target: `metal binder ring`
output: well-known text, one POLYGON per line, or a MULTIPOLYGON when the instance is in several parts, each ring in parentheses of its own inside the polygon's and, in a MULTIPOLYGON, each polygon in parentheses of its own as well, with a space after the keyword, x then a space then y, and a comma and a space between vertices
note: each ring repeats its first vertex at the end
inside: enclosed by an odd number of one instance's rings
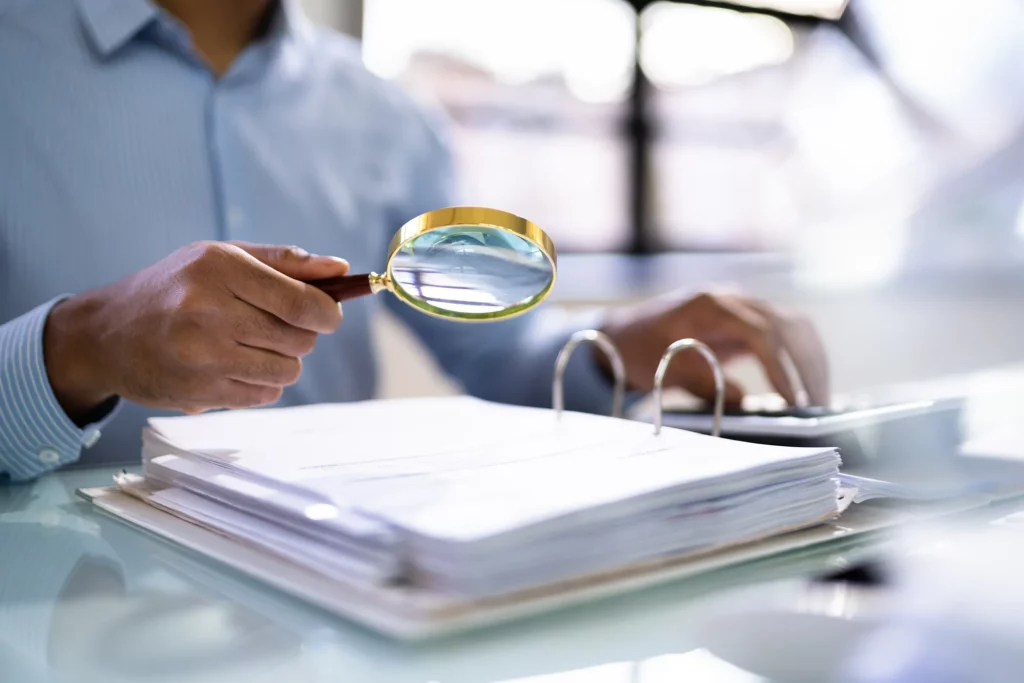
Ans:
POLYGON ((553 407, 558 417, 564 411, 564 373, 573 352, 583 342, 591 342, 596 343, 611 361, 615 384, 612 412, 612 417, 621 417, 624 399, 626 378, 624 362, 617 348, 609 337, 599 330, 589 329, 574 333, 561 350, 556 361, 555 374, 553 386, 553 407))
POLYGON ((724 410, 725 386, 724 376, 717 358, 708 346, 698 340, 690 338, 676 341, 669 346, 663 355, 656 371, 653 396, 656 404, 655 423, 655 435, 660 434, 663 418, 663 382, 671 361, 677 352, 688 348, 692 348, 700 352, 711 367, 713 372, 715 385, 715 399, 712 432, 712 436, 716 437, 720 436, 721 423, 724 410))

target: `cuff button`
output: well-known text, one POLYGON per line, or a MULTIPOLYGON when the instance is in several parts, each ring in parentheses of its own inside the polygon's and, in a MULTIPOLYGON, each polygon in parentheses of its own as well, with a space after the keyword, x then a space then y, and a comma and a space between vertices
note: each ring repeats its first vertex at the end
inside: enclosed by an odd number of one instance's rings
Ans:
POLYGON ((54 464, 60 462, 60 455, 56 450, 50 449, 44 449, 39 452, 37 456, 40 461, 46 464, 54 464))
POLYGON ((84 433, 83 444, 84 448, 90 448, 97 443, 101 436, 101 430, 94 428, 90 428, 84 433))

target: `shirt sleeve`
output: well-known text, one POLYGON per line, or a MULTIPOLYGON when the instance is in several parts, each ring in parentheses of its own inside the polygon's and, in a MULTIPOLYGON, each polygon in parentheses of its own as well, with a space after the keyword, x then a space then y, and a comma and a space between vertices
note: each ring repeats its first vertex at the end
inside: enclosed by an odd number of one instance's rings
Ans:
MULTIPOLYGON (((544 309, 507 321, 473 324, 446 321, 428 316, 404 304, 395 297, 388 297, 387 305, 417 336, 429 349, 444 371, 457 380, 468 393, 487 400, 537 407, 552 407, 553 380, 557 356, 571 335, 579 330, 600 327, 600 318, 596 315, 573 315, 550 309, 544 309)), ((573 354, 563 376, 566 410, 604 414, 610 414, 614 392, 613 383, 599 367, 590 346, 580 346, 573 354)), ((635 403, 639 396, 630 391, 626 396, 626 406, 635 403)))
POLYGON ((48 315, 62 297, 42 305, 31 311, 0 326, 0 476, 5 475, 15 481, 25 481, 78 460, 82 449, 92 446, 99 439, 101 427, 113 416, 113 408, 100 420, 81 428, 74 424, 67 416, 54 395, 47 375, 43 353, 43 333, 48 315))
MULTIPOLYGON (((471 324, 442 320, 417 311, 394 296, 387 296, 385 305, 426 345, 443 369, 463 386, 468 393, 487 400, 539 407, 551 407, 555 362, 560 351, 573 333, 600 325, 600 313, 569 315, 543 304, 536 310, 505 321, 471 324)), ((409 169, 412 174, 407 186, 406 200, 398 209, 391 222, 397 226, 422 213, 455 204, 453 162, 449 146, 444 136, 445 122, 425 120, 425 134, 416 141, 409 169)), ((609 413, 612 405, 614 385, 598 366, 590 347, 581 347, 573 355, 564 375, 565 409, 583 412, 609 413)), ((636 396, 627 396, 627 403, 635 402, 636 396)))

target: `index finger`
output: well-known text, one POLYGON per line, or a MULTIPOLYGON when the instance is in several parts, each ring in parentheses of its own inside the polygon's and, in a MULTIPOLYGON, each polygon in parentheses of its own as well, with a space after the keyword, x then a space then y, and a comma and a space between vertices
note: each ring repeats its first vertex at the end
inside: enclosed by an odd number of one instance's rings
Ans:
POLYGON ((771 318, 786 351, 793 363, 812 405, 819 406, 829 405, 830 392, 827 354, 822 340, 813 324, 803 317, 788 314, 775 309, 763 302, 751 301, 750 305, 767 317, 771 318))
POLYGON ((244 250, 237 247, 231 247, 235 252, 239 267, 233 277, 227 278, 225 284, 236 297, 271 314, 294 327, 321 333, 332 333, 341 322, 341 312, 336 302, 320 289, 292 278, 267 265, 244 250))
POLYGON ((757 358, 765 371, 771 384, 790 405, 796 405, 797 399, 796 392, 781 359, 781 349, 773 322, 770 317, 764 315, 741 300, 719 296, 718 301, 724 312, 728 315, 734 329, 734 333, 757 358))

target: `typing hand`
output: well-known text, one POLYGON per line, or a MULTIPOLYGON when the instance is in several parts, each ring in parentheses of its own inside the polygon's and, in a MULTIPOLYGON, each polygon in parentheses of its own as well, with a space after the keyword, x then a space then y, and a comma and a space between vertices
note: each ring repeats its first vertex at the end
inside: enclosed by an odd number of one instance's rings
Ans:
MULTIPOLYGON (((783 363, 783 353, 788 353, 812 405, 828 405, 829 387, 827 360, 823 345, 813 326, 804 318, 780 311, 763 302, 733 294, 704 294, 683 300, 658 300, 626 309, 611 317, 604 330, 620 349, 626 367, 628 384, 635 390, 652 390, 657 366, 663 353, 672 342, 685 338, 694 338, 708 345, 722 364, 747 354, 756 357, 776 391, 791 405, 796 405, 797 393, 783 363)), ((674 358, 666 377, 666 386, 680 387, 701 398, 712 400, 714 396, 714 382, 712 373, 703 357, 695 352, 683 351, 674 358)), ((734 407, 742 401, 743 392, 739 385, 726 379, 726 402, 734 407)), ((607 364, 603 354, 597 353, 601 363, 607 364)))
POLYGON ((308 255, 298 248, 202 241, 180 249, 158 263, 109 286, 71 298, 57 305, 50 314, 44 337, 45 359, 51 384, 58 400, 72 419, 79 420, 114 395, 151 407, 178 409, 191 413, 220 408, 239 408, 274 403, 285 387, 297 381, 302 369, 301 358, 313 349, 318 334, 332 332, 341 324, 341 309, 327 294, 299 280, 341 276, 348 272, 348 264, 337 258, 308 255))

